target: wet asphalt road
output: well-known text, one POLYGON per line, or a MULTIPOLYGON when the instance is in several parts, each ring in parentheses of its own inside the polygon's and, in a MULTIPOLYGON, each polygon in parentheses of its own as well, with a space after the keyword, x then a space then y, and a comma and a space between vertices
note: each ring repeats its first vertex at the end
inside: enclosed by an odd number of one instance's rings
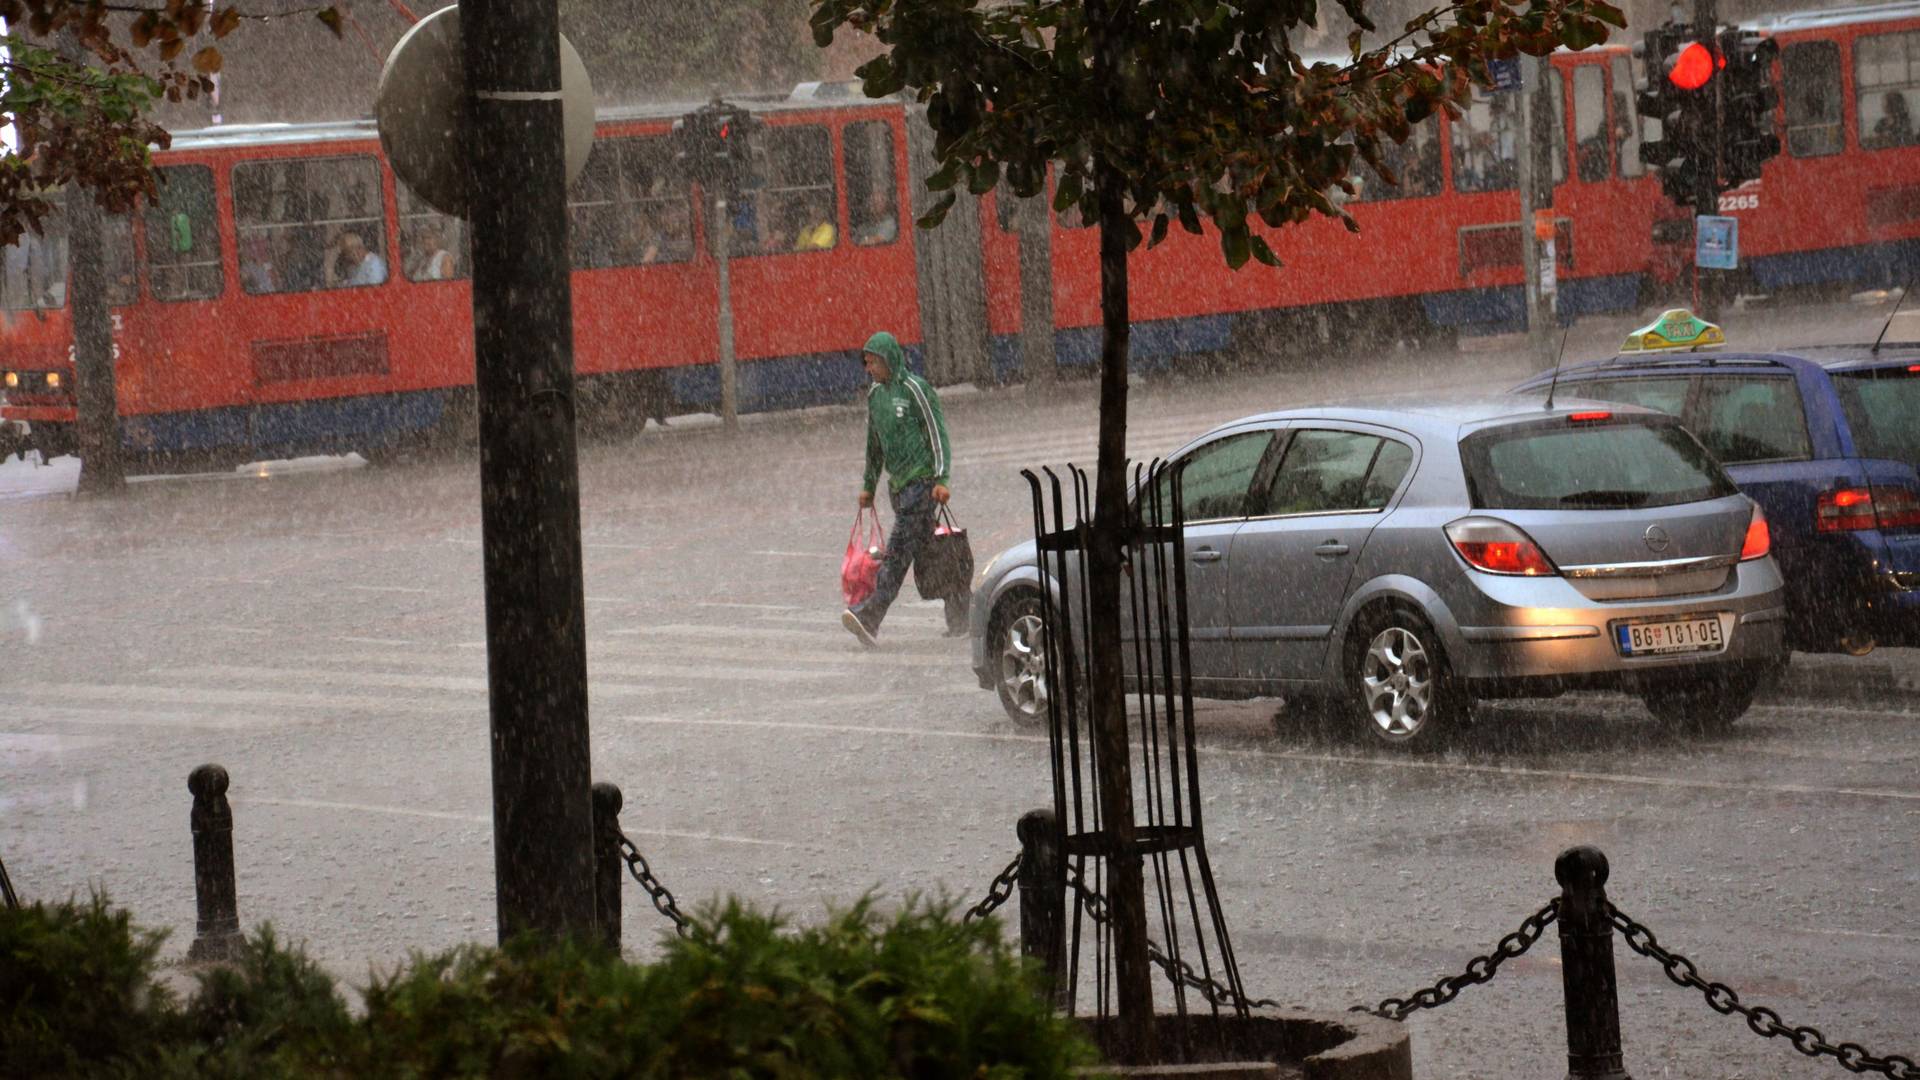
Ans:
MULTIPOLYGON (((319 467, 142 483, 111 504, 46 497, 0 498, 0 856, 28 898, 58 897, 102 884, 143 923, 174 929, 170 955, 183 954, 194 925, 185 775, 204 760, 231 770, 243 921, 270 919, 351 982, 413 947, 434 949, 494 935, 477 470, 470 458, 387 469, 319 467)), ((1612 899, 1745 998, 1875 1051, 1920 1055, 1920 720, 1901 700, 1777 700, 1758 707, 1726 738, 1700 741, 1660 729, 1629 699, 1595 696, 1494 707, 1446 753, 1412 758, 1275 719, 1274 703, 1201 704, 1198 717, 1212 862, 1251 991, 1327 1010, 1412 992, 1485 952, 1553 894, 1552 861, 1565 846, 1595 843, 1613 857, 1612 899)), ((1014 818, 1048 798, 1044 735, 1012 726, 966 668, 964 642, 941 639, 938 606, 903 601, 869 655, 836 625, 837 572, 860 470, 861 414, 842 408, 749 424, 735 439, 687 422, 584 448, 582 481, 595 774, 624 788, 623 825, 686 905, 731 893, 811 919, 830 901, 942 889, 972 899, 1015 851, 1014 818)), ((1078 383, 1050 401, 1021 391, 951 396, 957 508, 982 560, 1029 530, 1021 465, 1092 457, 1091 387, 1078 383)), ((1361 387, 1402 389, 1517 378, 1524 363, 1512 353, 1449 354, 1151 384, 1135 394, 1134 452, 1164 452, 1218 420, 1361 387)), ((1538 1077, 1565 1074, 1556 938, 1443 1009, 1410 1020, 1420 1077, 1538 1077)), ((1635 1077, 1816 1077, 1842 1074, 1722 1017, 1623 948, 1618 962, 1628 1066, 1635 1077)), ((645 956, 662 923, 632 888, 625 908, 631 950, 645 956)), ((1767 328, 1790 336, 1791 314, 1767 328)))

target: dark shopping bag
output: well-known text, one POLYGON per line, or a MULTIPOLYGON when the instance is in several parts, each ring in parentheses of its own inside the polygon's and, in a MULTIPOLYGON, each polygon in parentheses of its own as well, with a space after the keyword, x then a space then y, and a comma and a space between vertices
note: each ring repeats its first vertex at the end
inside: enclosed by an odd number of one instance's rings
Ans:
POLYGON ((939 510, 933 535, 915 558, 914 572, 917 591, 923 600, 942 600, 952 597, 965 596, 971 587, 974 568, 974 560, 966 530, 955 523, 949 510, 943 506, 939 510))
POLYGON ((843 561, 842 570, 843 594, 847 605, 854 608, 874 592, 884 552, 884 534, 881 529, 878 510, 858 509, 843 561), (862 524, 868 526, 863 534, 862 524))

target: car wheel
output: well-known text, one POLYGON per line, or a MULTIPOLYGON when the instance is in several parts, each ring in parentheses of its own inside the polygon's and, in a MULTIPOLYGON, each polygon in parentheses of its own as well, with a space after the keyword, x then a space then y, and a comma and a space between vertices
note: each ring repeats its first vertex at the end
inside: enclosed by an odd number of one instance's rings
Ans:
POLYGON ((1437 635, 1423 618, 1405 609, 1391 609, 1369 618, 1351 640, 1345 672, 1348 707, 1355 711, 1363 729, 1376 741, 1398 747, 1428 747, 1437 744, 1466 711, 1452 678, 1437 635))
POLYGON ((1046 643, 1041 600, 1037 593, 1022 591, 1001 602, 990 622, 989 655, 1000 701, 1008 716, 1018 725, 1035 725, 1047 722, 1050 689, 1046 669, 1046 643))
POLYGON ((1753 670, 1741 669, 1734 672, 1701 677, 1697 682, 1660 684, 1643 689, 1642 698, 1650 714, 1658 721, 1698 734, 1723 734, 1749 710, 1762 681, 1762 673, 1753 670))

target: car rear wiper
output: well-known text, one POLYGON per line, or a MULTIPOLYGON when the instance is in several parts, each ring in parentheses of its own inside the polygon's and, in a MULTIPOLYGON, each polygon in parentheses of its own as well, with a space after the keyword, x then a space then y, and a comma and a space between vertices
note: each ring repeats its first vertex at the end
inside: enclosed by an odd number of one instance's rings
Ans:
POLYGON ((1648 499, 1648 493, 1619 489, 1591 489, 1562 496, 1559 500, 1561 506, 1633 508, 1644 505, 1648 499))

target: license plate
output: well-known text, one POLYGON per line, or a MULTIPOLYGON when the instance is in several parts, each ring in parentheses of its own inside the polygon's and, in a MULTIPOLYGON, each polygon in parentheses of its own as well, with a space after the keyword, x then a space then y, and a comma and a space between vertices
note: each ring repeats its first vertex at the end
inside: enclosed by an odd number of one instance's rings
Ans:
POLYGON ((1615 629, 1617 646, 1622 656, 1635 656, 1722 651, 1726 644, 1724 622, 1719 615, 1685 619, 1652 621, 1617 624, 1615 629))

